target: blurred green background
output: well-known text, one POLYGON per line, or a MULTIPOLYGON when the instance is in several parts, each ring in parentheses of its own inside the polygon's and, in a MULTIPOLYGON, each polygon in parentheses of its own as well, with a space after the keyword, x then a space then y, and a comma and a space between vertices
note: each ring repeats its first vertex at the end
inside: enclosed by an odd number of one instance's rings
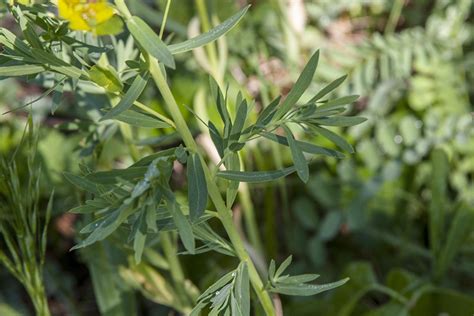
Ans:
MULTIPOLYGON (((321 296, 283 300, 286 315, 441 315, 472 315, 474 311, 474 222, 470 214, 474 213, 474 134, 472 116, 474 96, 474 8, 472 0, 316 0, 308 1, 290 0, 215 0, 207 2, 207 8, 216 21, 222 21, 243 6, 252 3, 250 11, 236 28, 218 43, 217 64, 202 51, 177 57, 177 70, 169 74, 172 89, 179 103, 193 108, 202 118, 216 116, 207 99, 208 77, 210 73, 229 86, 230 91, 244 90, 246 97, 255 99, 257 109, 274 97, 289 90, 312 52, 321 49, 321 58, 311 91, 315 92, 329 82, 345 74, 349 77, 337 93, 341 95, 356 94, 361 96, 350 112, 368 118, 367 122, 352 128, 339 130, 356 149, 356 153, 341 160, 318 158, 311 165, 312 176, 306 186, 293 177, 272 185, 253 185, 249 187, 262 242, 261 258, 281 260, 293 253, 295 273, 318 272, 324 282, 348 276, 352 279, 347 285, 321 296), (430 223, 435 207, 442 207, 444 228, 439 233, 444 249, 438 253, 431 250, 430 223), (439 149, 446 154, 447 159, 436 157, 439 149)), ((79 172, 79 162, 94 158, 102 169, 125 167, 131 163, 128 148, 116 131, 117 126, 98 123, 99 109, 107 100, 102 96, 82 90, 76 95, 65 94, 56 113, 51 115, 51 97, 45 97, 31 105, 34 119, 41 123, 40 153, 43 164, 43 192, 45 202, 53 187, 56 192, 46 263, 46 286, 53 315, 98 315, 100 304, 119 308, 107 310, 109 315, 130 315, 124 306, 129 300, 140 315, 174 315, 173 309, 167 306, 166 289, 160 285, 168 277, 166 265, 150 258, 140 269, 128 266, 118 249, 107 247, 108 241, 92 250, 68 252, 75 242, 82 218, 66 212, 83 201, 84 195, 63 179, 63 172, 79 172), (106 297, 100 297, 99 277, 108 277, 118 290, 106 297), (145 275, 152 286, 140 292, 133 290, 133 282, 145 275), (103 257, 100 264, 94 264, 100 252, 103 257)), ((198 288, 203 289, 235 263, 224 255, 182 256, 185 272, 198 288)), ((172 3, 167 29, 168 40, 172 42, 199 31, 196 1, 177 0, 172 3)), ((11 110, 39 97, 46 90, 37 83, 4 79, 0 81, 0 112, 11 110)), ((31 309, 23 288, 0 267, 0 315, 30 315, 31 309)), ((244 153, 247 169, 269 169, 292 163, 288 151, 276 152, 267 142, 260 142, 244 153)), ((7 156, 18 146, 28 113, 15 111, 0 117, 0 154, 7 156)), ((159 150, 177 142, 177 138, 166 130, 136 129, 134 134, 143 153, 159 150)), ((131 10, 159 29, 165 1, 129 0, 131 10)), ((140 99, 161 112, 161 99, 150 85, 140 99)), ((189 111, 189 121, 198 136, 204 129, 189 111)), ((123 47, 117 54, 134 55, 123 34, 123 47)), ((316 137, 313 141, 334 146, 316 137)), ((8 27, 7 16, 0 23, 8 27)))

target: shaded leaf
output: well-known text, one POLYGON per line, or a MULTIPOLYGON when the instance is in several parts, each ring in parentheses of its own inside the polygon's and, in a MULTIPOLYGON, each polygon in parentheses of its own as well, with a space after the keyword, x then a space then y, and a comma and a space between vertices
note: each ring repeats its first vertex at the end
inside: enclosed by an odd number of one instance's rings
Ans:
POLYGON ((207 204, 207 197, 208 193, 207 189, 207 185, 203 168, 198 154, 192 153, 189 158, 187 164, 188 193, 189 209, 191 221, 199 218, 203 214, 207 204))

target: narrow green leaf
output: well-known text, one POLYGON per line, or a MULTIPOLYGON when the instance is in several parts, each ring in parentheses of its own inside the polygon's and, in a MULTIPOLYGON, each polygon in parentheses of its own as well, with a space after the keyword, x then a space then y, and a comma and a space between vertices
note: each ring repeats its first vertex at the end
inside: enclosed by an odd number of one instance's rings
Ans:
POLYGON ((246 13, 250 6, 248 5, 216 27, 203 34, 197 36, 181 43, 170 45, 168 48, 172 54, 177 54, 185 52, 205 45, 217 39, 232 29, 241 19, 246 13))
POLYGON ((296 171, 295 166, 273 171, 256 171, 252 172, 246 171, 229 171, 231 170, 223 171, 219 171, 216 175, 220 177, 228 180, 244 182, 253 183, 266 182, 275 180, 286 176, 296 171))
POLYGON ((161 157, 165 158, 166 157, 171 157, 173 156, 175 152, 175 148, 171 148, 163 150, 149 155, 142 158, 129 167, 130 168, 142 167, 146 167, 152 162, 156 159, 161 157))
POLYGON ((184 215, 177 201, 169 200, 170 205, 169 205, 173 220, 178 230, 179 235, 182 242, 184 246, 189 253, 194 254, 195 250, 195 241, 194 236, 191 225, 188 220, 184 215))
POLYGON ((139 127, 146 128, 155 128, 159 129, 164 128, 169 128, 170 126, 169 124, 154 117, 134 110, 127 110, 118 114, 115 119, 128 124, 139 127))
POLYGON ((336 89, 336 88, 342 84, 347 77, 347 75, 341 76, 343 77, 338 78, 330 83, 318 92, 308 103, 313 103, 317 101, 328 94, 329 93, 336 89))
POLYGON ((198 301, 202 300, 211 295, 214 295, 216 291, 220 289, 230 282, 230 281, 234 279, 235 274, 235 270, 232 271, 226 274, 217 281, 210 286, 199 296, 198 301))
POLYGON ((41 261, 44 262, 44 257, 46 252, 47 242, 47 236, 48 228, 51 217, 53 205, 54 194, 54 190, 52 191, 50 195, 47 206, 42 229, 41 238, 41 261))
POLYGON ((198 154, 192 153, 189 158, 187 164, 188 193, 189 208, 190 216, 192 221, 199 218, 203 214, 205 209, 207 205, 207 199, 208 193, 206 181, 204 171, 198 154))
POLYGON ((334 117, 320 118, 311 120, 311 122, 321 125, 326 126, 338 126, 345 127, 357 125, 366 121, 368 119, 361 117, 360 117, 338 116, 334 117))
POLYGON ((98 209, 95 205, 91 205, 85 204, 86 205, 81 205, 73 208, 70 210, 69 211, 70 213, 81 214, 85 214, 92 213, 98 210, 98 209))
MULTIPOLYGON (((239 183, 238 181, 231 181, 228 186, 227 190, 226 191, 226 202, 228 207, 231 208, 236 198, 238 193, 239 183)), ((231 153, 227 158, 225 162, 226 169, 232 171, 240 171, 240 162, 239 155, 236 153, 231 153)))
POLYGON ((72 250, 83 248, 93 244, 98 241, 104 240, 106 238, 116 230, 128 217, 134 211, 133 208, 130 208, 129 205, 123 204, 116 210, 114 212, 98 222, 94 223, 92 232, 86 239, 82 241, 71 249, 72 250))
POLYGON ((234 316, 243 316, 243 314, 241 310, 241 308, 238 301, 237 300, 234 293, 232 294, 231 295, 231 315, 234 316))
MULTIPOLYGON (((146 207, 146 221, 147 229, 155 233, 159 232, 158 231, 157 222, 157 216, 155 208, 155 205, 151 204, 146 207)), ((155 198, 154 203, 159 204, 161 199, 159 199, 155 198)))
POLYGON ((250 316, 250 300, 249 277, 247 264, 244 261, 239 267, 239 272, 237 275, 235 282, 235 289, 234 294, 236 301, 239 310, 243 316, 250 316))
POLYGON ((278 284, 276 288, 271 288, 270 291, 273 292, 285 295, 296 296, 309 296, 318 294, 338 287, 346 283, 350 279, 348 278, 341 280, 336 282, 318 285, 309 284, 289 285, 285 285, 287 284, 282 285, 278 284))
POLYGON ((0 67, 0 77, 12 77, 30 75, 35 74, 46 71, 45 67, 37 65, 16 65, 14 66, 6 66, 0 67))
POLYGON ((246 100, 243 100, 240 104, 237 110, 236 117, 232 126, 229 139, 231 140, 229 141, 238 141, 240 137, 243 128, 247 117, 247 104, 246 100))
POLYGON ((276 271, 274 277, 274 279, 278 279, 289 266, 291 264, 292 260, 292 255, 290 255, 290 256, 286 258, 276 271))
POLYGON ((221 118, 224 123, 224 139, 228 138, 232 125, 229 112, 226 105, 226 101, 216 81, 211 77, 209 77, 210 83, 209 81, 211 93, 216 104, 218 112, 221 118))
POLYGON ((283 117, 298 101, 303 94, 309 86, 313 78, 318 64, 319 58, 319 49, 312 56, 303 70, 300 76, 278 110, 276 114, 276 119, 283 117))
POLYGON ((210 136, 218 153, 221 158, 224 156, 224 141, 217 128, 210 120, 208 124, 210 136))
POLYGON ((130 167, 126 169, 118 169, 107 171, 101 171, 92 173, 86 176, 86 180, 87 180, 93 183, 100 184, 114 184, 117 182, 117 178, 125 179, 130 181, 135 180, 140 180, 144 175, 148 169, 148 167, 130 167))
POLYGON ((301 180, 305 183, 309 180, 309 168, 308 163, 305 158, 303 152, 297 143, 290 129, 286 125, 282 125, 283 129, 285 130, 286 138, 288 142, 292 156, 296 169, 298 175, 301 180))
POLYGON ((57 75, 55 76, 60 77, 56 79, 60 82, 56 85, 53 92, 52 99, 51 113, 54 114, 61 104, 61 99, 63 95, 65 77, 61 75, 57 75))
POLYGON ((276 109, 281 100, 281 96, 280 96, 274 100, 266 107, 263 110, 259 116, 255 124, 258 127, 264 127, 271 122, 276 112, 276 109))
POLYGON ((148 81, 148 74, 145 75, 140 73, 135 78, 132 84, 120 101, 119 103, 103 116, 100 120, 102 121, 113 118, 117 116, 121 113, 129 109, 142 93, 145 88, 148 81))
POLYGON ((348 95, 350 96, 346 96, 331 100, 328 101, 323 103, 319 106, 317 110, 327 110, 344 105, 350 104, 354 102, 358 99, 359 99, 359 95, 348 95))
POLYGON ((199 316, 201 315, 201 311, 204 309, 207 304, 207 303, 202 302, 198 302, 196 306, 194 307, 189 316, 199 316))
POLYGON ((273 280, 275 276, 276 266, 276 264, 274 260, 272 258, 269 265, 268 274, 268 276, 270 280, 273 280))
MULTIPOLYGON (((320 154, 332 157, 340 158, 344 158, 344 154, 340 152, 322 147, 306 142, 300 141, 296 141, 299 147, 305 152, 313 154, 320 154)), ((259 134, 268 139, 283 145, 288 146, 288 142, 286 138, 282 136, 263 131, 259 133, 259 134)))
POLYGON ((320 277, 319 276, 318 274, 301 274, 303 275, 289 276, 282 280, 277 281, 281 284, 298 284, 310 282, 315 280, 320 277))
POLYGON ((353 148, 345 139, 333 132, 327 129, 317 126, 311 126, 312 130, 313 129, 322 136, 326 138, 335 144, 341 149, 350 153, 354 153, 354 149, 353 148))
POLYGON ((0 39, 0 43, 4 45, 12 50, 16 50, 26 57, 32 57, 32 54, 30 48, 26 43, 21 40, 13 33, 7 29, 5 28, 0 28, 0 39))
POLYGON ((242 149, 245 145, 247 143, 243 143, 235 142, 231 144, 230 144, 228 148, 232 151, 236 153, 242 149))
POLYGON ((92 193, 97 194, 99 193, 96 184, 89 180, 85 178, 72 174, 73 173, 64 172, 63 174, 66 179, 72 184, 83 190, 92 193))
POLYGON ((40 49, 32 48, 32 53, 35 59, 40 63, 46 65, 50 69, 74 79, 78 79, 86 73, 82 70, 65 62, 57 57, 52 53, 47 52, 40 49))
POLYGON ((136 225, 137 225, 137 229, 135 231, 134 237, 133 248, 135 253, 134 257, 137 264, 138 264, 142 261, 141 260, 145 245, 147 236, 146 212, 146 211, 145 210, 141 211, 138 219, 136 225))
POLYGON ((140 18, 136 16, 132 16, 126 23, 127 27, 134 38, 138 43, 141 46, 149 53, 153 56, 158 59, 158 61, 169 67, 173 69, 175 68, 175 62, 173 57, 167 46, 165 45, 156 33, 152 30, 150 26, 140 18))

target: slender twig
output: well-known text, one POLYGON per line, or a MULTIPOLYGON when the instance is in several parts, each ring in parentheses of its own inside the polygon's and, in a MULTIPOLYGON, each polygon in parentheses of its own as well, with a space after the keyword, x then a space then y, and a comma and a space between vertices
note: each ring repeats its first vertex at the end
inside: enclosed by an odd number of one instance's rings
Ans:
POLYGON ((163 37, 164 32, 167 21, 168 16, 171 2, 171 0, 167 0, 167 1, 163 18, 162 24, 161 26, 159 36, 161 40, 163 37))

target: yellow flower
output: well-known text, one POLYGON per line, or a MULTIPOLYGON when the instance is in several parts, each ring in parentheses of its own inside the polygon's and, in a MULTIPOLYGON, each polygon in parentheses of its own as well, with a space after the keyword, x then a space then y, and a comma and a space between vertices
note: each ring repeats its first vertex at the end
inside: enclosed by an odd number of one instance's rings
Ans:
POLYGON ((68 20, 70 23, 70 28, 74 30, 91 31, 97 34, 98 33, 98 27, 111 19, 114 15, 114 10, 110 4, 105 0, 58 0, 59 17, 68 20))

